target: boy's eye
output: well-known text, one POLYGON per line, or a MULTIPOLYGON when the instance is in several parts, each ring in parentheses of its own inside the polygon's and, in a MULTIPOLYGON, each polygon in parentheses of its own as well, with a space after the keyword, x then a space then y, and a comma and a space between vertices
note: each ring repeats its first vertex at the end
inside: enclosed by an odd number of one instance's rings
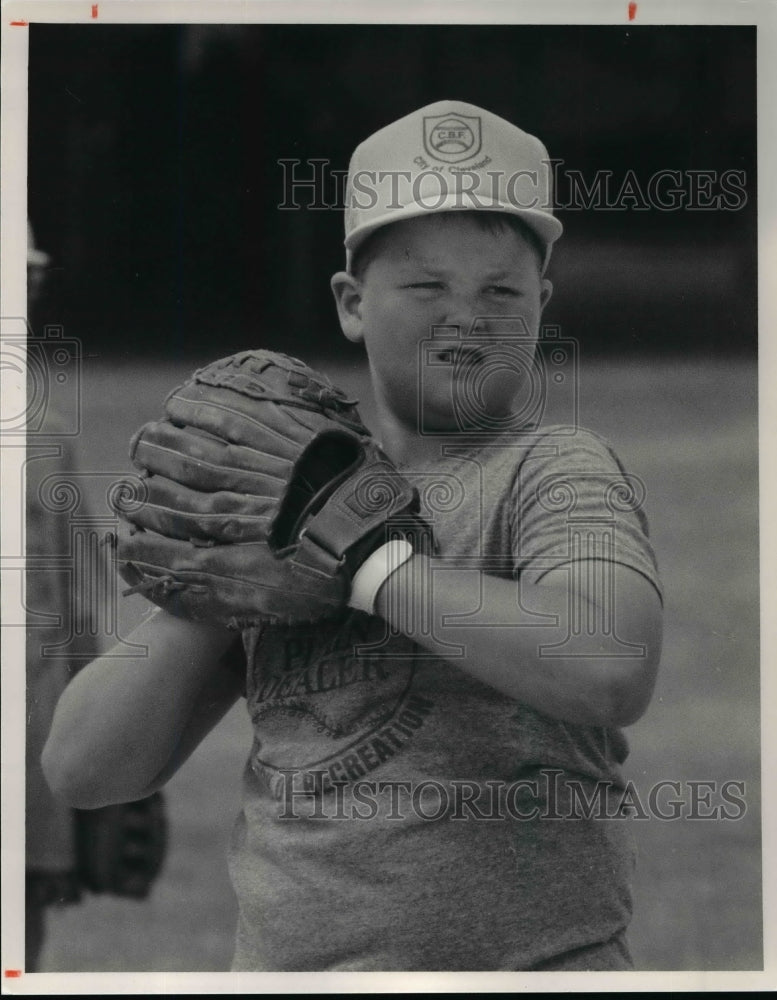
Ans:
POLYGON ((431 290, 438 290, 442 288, 442 282, 436 281, 428 281, 424 282, 417 282, 409 284, 405 287, 412 289, 431 290))
POLYGON ((516 296, 520 294, 518 289, 509 286, 501 285, 493 285, 489 287, 489 291, 493 294, 501 296, 516 296))

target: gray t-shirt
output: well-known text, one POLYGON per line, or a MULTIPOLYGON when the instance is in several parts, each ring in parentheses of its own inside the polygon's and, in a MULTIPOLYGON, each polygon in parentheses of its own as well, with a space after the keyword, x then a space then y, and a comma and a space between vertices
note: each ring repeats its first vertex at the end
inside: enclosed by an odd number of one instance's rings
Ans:
MULTIPOLYGON (((431 654, 362 612, 348 612, 332 623, 250 629, 243 636, 248 664, 247 702, 255 738, 244 776, 244 807, 234 831, 229 860, 240 909, 234 970, 507 970, 524 968, 566 951, 607 940, 630 922, 633 845, 627 819, 619 812, 627 745, 620 730, 566 723, 550 718, 480 682, 456 666, 455 645, 431 654)), ((604 588, 610 562, 628 564, 660 588, 643 512, 641 483, 626 474, 606 442, 590 432, 555 426, 532 438, 506 437, 495 446, 455 446, 424 471, 403 470, 417 485, 438 546, 437 573, 451 566, 473 569, 471 622, 478 620, 478 570, 512 579, 539 577, 551 567, 596 568, 604 588)), ((630 653, 612 632, 612 653, 630 653)))

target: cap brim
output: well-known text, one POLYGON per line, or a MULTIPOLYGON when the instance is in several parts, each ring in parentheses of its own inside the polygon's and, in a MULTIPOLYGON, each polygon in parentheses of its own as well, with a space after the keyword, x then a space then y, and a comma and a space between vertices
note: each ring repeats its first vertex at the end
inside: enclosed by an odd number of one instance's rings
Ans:
POLYGON ((518 208, 511 203, 493 202, 491 204, 461 205, 461 194, 453 193, 432 206, 419 203, 411 203, 399 209, 390 210, 351 231, 345 239, 345 245, 349 265, 355 252, 371 234, 384 226, 412 218, 444 212, 465 211, 475 210, 501 212, 512 215, 520 219, 535 232, 546 248, 545 263, 547 263, 552 245, 563 234, 563 226, 560 221, 546 211, 532 208, 518 208))

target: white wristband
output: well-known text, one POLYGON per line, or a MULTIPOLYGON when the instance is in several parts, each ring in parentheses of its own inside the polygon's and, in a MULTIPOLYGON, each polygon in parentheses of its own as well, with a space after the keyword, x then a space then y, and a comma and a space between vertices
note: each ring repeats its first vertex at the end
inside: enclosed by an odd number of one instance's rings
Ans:
POLYGON ((349 604, 353 608, 373 614, 375 600, 380 589, 387 579, 399 568, 413 556, 412 544, 403 539, 396 539, 386 543, 370 555, 357 571, 353 579, 349 604))

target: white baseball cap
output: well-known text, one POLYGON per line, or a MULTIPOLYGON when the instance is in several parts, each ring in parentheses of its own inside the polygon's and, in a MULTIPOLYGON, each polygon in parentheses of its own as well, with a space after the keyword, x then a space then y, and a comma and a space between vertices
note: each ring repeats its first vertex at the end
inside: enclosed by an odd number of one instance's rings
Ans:
POLYGON ((553 244, 564 228, 552 211, 552 169, 547 150, 538 139, 491 112, 466 102, 445 100, 425 106, 373 133, 356 148, 350 160, 345 209, 346 266, 350 270, 353 254, 368 236, 384 225, 430 212, 469 210, 499 211, 518 216, 537 236, 545 249, 545 267, 553 244))

